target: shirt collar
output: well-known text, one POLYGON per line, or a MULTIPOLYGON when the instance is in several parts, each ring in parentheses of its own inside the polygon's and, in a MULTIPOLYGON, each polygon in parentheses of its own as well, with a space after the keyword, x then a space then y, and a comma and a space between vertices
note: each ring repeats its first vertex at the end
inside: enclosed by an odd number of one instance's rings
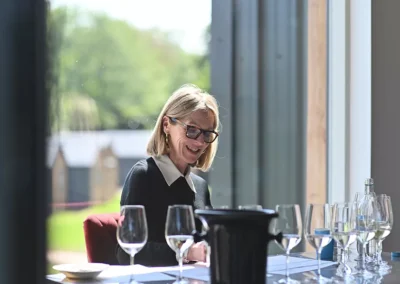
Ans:
POLYGON ((178 178, 183 177, 186 179, 188 184, 192 190, 192 191, 196 193, 196 191, 192 180, 190 176, 190 166, 189 168, 186 174, 187 175, 183 175, 177 168, 168 155, 162 155, 157 157, 153 157, 154 160, 156 164, 160 170, 164 178, 168 185, 169 186, 178 179, 178 178))

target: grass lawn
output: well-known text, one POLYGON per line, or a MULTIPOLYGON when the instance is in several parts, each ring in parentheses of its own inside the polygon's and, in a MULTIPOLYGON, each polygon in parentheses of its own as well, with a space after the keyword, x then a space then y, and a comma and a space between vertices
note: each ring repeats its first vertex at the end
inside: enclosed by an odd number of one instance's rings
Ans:
POLYGON ((89 208, 77 211, 62 211, 54 213, 48 218, 47 223, 48 250, 75 251, 85 251, 85 243, 83 229, 83 222, 87 216, 91 214, 119 212, 120 208, 119 204, 120 198, 120 191, 113 199, 103 204, 90 207, 89 208))

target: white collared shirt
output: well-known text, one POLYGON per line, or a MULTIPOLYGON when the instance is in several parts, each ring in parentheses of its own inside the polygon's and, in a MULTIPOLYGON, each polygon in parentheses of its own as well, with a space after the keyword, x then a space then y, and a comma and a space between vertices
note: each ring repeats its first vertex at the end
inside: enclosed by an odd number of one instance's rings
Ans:
POLYGON ((187 175, 183 175, 177 168, 168 155, 162 155, 158 157, 152 157, 160 170, 165 180, 168 185, 169 186, 179 178, 184 176, 186 180, 192 191, 196 193, 195 187, 192 180, 190 176, 190 167, 186 174, 187 175))

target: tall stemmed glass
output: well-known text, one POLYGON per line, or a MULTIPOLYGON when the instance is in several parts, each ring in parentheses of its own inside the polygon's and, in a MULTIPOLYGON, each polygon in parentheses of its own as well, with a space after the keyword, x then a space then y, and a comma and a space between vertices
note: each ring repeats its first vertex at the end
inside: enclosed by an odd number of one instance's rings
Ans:
POLYGON ((302 218, 300 208, 298 204, 290 204, 286 205, 276 205, 276 212, 278 213, 279 217, 273 221, 273 230, 274 234, 282 233, 282 239, 281 244, 277 242, 280 247, 285 251, 286 255, 286 279, 281 280, 280 283, 299 283, 299 282, 289 278, 289 259, 290 251, 299 244, 301 240, 302 228, 302 218))
POLYGON ((331 231, 332 237, 336 240, 338 248, 341 250, 341 264, 337 271, 341 274, 351 274, 351 268, 346 264, 347 256, 347 251, 350 245, 355 242, 357 238, 356 227, 356 216, 357 212, 355 207, 353 203, 335 203, 333 207, 331 227, 331 231))
POLYGON ((362 248, 362 252, 360 253, 361 259, 360 265, 356 273, 357 275, 366 276, 371 276, 371 273, 366 270, 365 265, 365 257, 366 247, 369 241, 370 241, 374 238, 377 231, 377 210, 376 195, 371 195, 369 196, 365 196, 363 200, 358 204, 356 222, 357 239, 362 248))
POLYGON ((310 245, 316 250, 318 262, 318 278, 321 278, 320 261, 320 257, 322 249, 330 243, 332 239, 330 226, 331 218, 331 206, 328 204, 308 204, 306 212, 306 224, 304 233, 307 240, 310 245))
POLYGON ((180 270, 179 273, 179 278, 173 283, 186 283, 188 282, 182 279, 183 259, 183 255, 186 250, 193 244, 194 240, 192 235, 195 230, 195 224, 192 206, 188 205, 173 205, 168 207, 168 210, 166 222, 165 233, 166 240, 170 248, 176 252, 178 258, 180 270))
POLYGON ((382 261, 382 243, 385 239, 390 233, 393 226, 393 213, 391 199, 388 195, 383 194, 377 196, 377 231, 375 235, 375 238, 377 246, 377 250, 375 260, 376 258, 376 264, 380 272, 383 272, 391 268, 387 263, 382 261))
MULTIPOLYGON (((117 240, 120 246, 130 257, 130 263, 133 267, 134 263, 134 256, 143 248, 147 241, 148 235, 147 219, 144 206, 138 205, 127 205, 121 207, 119 220, 117 226, 117 240)), ((133 274, 131 278, 134 278, 133 274)), ((137 283, 133 281, 132 283, 137 283)))

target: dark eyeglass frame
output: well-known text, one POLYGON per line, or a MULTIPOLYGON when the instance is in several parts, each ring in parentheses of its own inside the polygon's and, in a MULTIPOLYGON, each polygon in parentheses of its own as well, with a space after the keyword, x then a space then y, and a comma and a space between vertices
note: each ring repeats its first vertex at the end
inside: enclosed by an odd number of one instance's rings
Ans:
POLYGON ((206 130, 199 128, 195 126, 186 124, 176 118, 167 116, 168 117, 172 123, 177 123, 184 127, 186 130, 186 137, 188 137, 190 139, 197 139, 202 133, 205 138, 207 133, 211 133, 215 135, 214 139, 213 140, 209 142, 204 139, 204 142, 210 144, 212 143, 218 138, 219 134, 218 132, 211 130, 206 130), (197 135, 194 137, 189 137, 188 135, 188 131, 191 129, 195 129, 199 131, 197 135))

